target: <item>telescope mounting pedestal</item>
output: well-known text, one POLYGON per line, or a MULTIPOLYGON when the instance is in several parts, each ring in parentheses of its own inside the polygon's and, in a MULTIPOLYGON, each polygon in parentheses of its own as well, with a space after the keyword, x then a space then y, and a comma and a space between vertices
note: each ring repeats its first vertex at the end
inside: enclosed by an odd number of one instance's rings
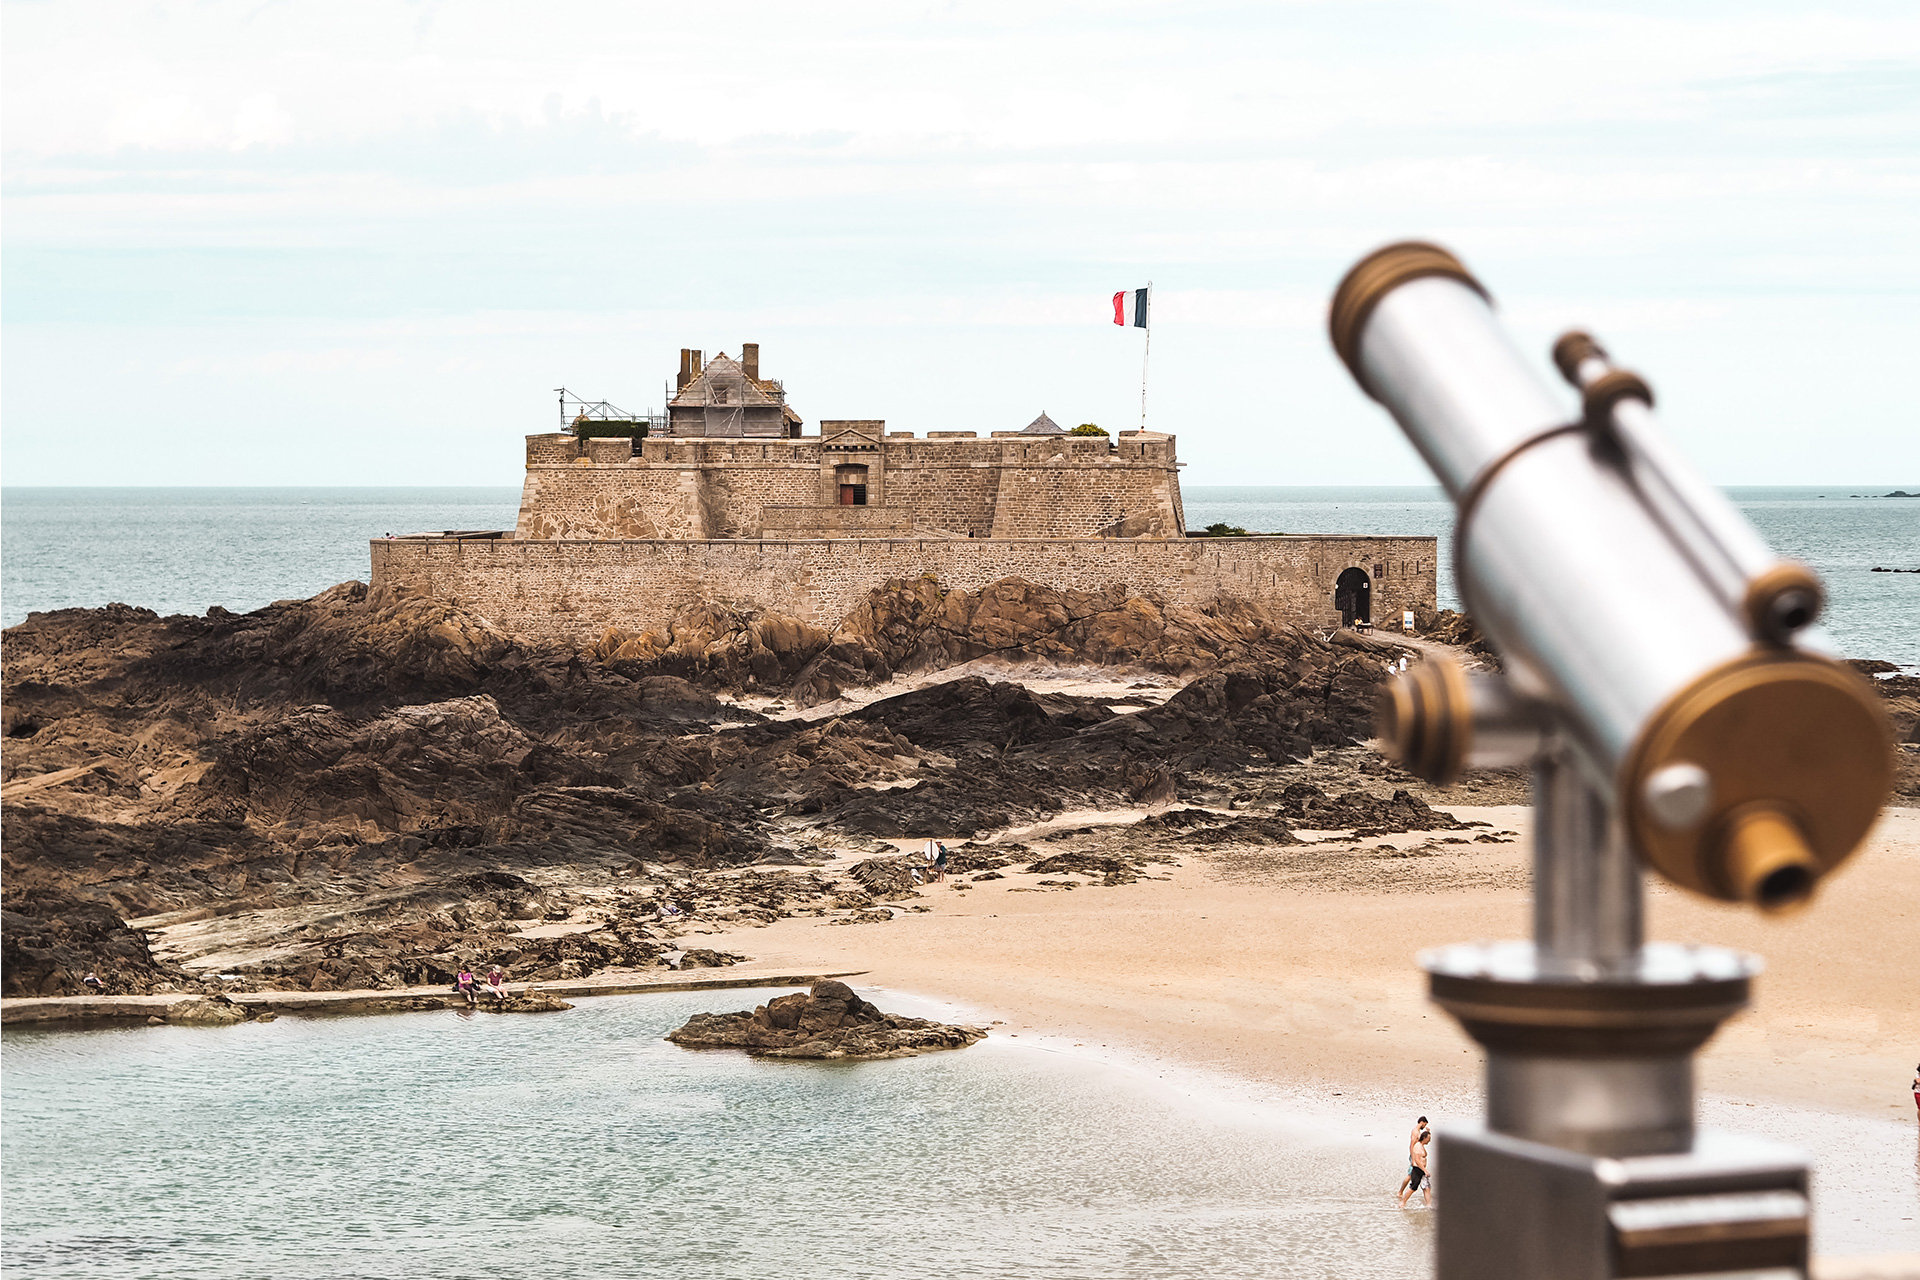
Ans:
POLYGON ((1583 1280, 1775 1270, 1805 1276, 1808 1216, 1806 1165, 1786 1147, 1728 1135, 1696 1134, 1693 1053, 1746 1002, 1758 959, 1726 949, 1642 942, 1642 877, 1604 798, 1583 776, 1580 763, 1550 719, 1534 754, 1534 941, 1457 945, 1422 954, 1433 1000, 1459 1021, 1487 1053, 1485 1129, 1441 1134, 1439 1156, 1448 1186, 1439 1215, 1438 1280, 1583 1280))

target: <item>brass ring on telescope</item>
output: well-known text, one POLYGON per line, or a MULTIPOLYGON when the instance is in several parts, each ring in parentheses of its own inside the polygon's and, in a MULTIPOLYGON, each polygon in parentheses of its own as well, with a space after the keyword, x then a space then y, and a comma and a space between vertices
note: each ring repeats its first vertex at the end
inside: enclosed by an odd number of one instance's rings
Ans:
POLYGON ((1589 358, 1608 359, 1608 353, 1590 334, 1579 330, 1569 330, 1558 338, 1551 349, 1552 359, 1566 381, 1577 389, 1581 386, 1578 374, 1579 365, 1589 358))
POLYGON ((1334 348, 1364 391, 1377 400, 1359 365, 1359 338, 1373 309, 1388 292, 1412 280, 1430 276, 1450 277, 1472 288, 1491 303, 1491 296, 1454 255, 1440 246, 1426 242, 1412 241, 1390 244, 1363 257, 1347 273, 1336 290, 1329 313, 1329 331, 1334 348))
POLYGON ((1626 831, 1638 855, 1671 882, 1708 896, 1778 910, 1806 900, 1816 881, 1852 854, 1873 825, 1893 786, 1893 739, 1879 700, 1861 677, 1836 661, 1794 650, 1758 649, 1710 671, 1672 697, 1651 716, 1621 765, 1619 789, 1626 831), (1710 782, 1710 802, 1698 820, 1680 828, 1664 825, 1649 810, 1645 783, 1656 771, 1677 763, 1701 768, 1710 782))
POLYGON ((1472 741, 1472 713, 1466 676, 1459 664, 1448 657, 1427 660, 1406 674, 1386 683, 1376 707, 1376 731, 1387 754, 1416 776, 1440 786, 1452 785, 1461 772, 1472 741))

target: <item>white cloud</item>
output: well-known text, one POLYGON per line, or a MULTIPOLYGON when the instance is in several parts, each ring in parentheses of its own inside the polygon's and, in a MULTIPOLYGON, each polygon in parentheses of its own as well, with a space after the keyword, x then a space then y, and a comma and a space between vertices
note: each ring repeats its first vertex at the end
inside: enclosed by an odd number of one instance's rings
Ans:
MULTIPOLYGON (((1105 325, 1106 296, 1152 277, 1160 286, 1155 358, 1174 380, 1231 357, 1321 425, 1282 447, 1268 429, 1203 422, 1182 449, 1203 470, 1235 475, 1238 430, 1276 481, 1416 466, 1342 377, 1320 334, 1326 294, 1352 257, 1385 239, 1418 233, 1454 244, 1488 279, 1530 341, 1572 322, 1619 334, 1682 403, 1717 414, 1715 386, 1750 348, 1804 349, 1799 375, 1848 407, 1833 448, 1916 466, 1886 424, 1912 425, 1904 389, 1856 367, 1846 353, 1920 343, 1920 310, 1886 303, 1919 292, 1920 18, 1897 4, 1834 11, 1796 0, 1717 7, 1382 3, 743 3, 726 9, 617 3, 306 4, 101 0, 8 8, 4 71, 9 416, 55 414, 72 376, 126 350, 167 354, 118 365, 116 391, 138 401, 147 376, 176 389, 144 421, 189 458, 228 382, 397 430, 395 379, 418 381, 427 404, 508 432, 515 387, 550 388, 589 350, 605 382, 637 381, 697 334, 779 333, 797 361, 921 370, 886 387, 880 409, 919 429, 961 414, 999 420, 1035 396, 1125 421, 1137 355, 1105 325)), ((1699 437, 1725 472, 1798 465, 1811 390, 1744 407, 1755 426, 1742 437, 1699 437)), ((59 454, 18 453, 9 438, 9 478, 58 477, 59 454)), ((265 447, 241 455, 247 466, 279 466, 265 447)))

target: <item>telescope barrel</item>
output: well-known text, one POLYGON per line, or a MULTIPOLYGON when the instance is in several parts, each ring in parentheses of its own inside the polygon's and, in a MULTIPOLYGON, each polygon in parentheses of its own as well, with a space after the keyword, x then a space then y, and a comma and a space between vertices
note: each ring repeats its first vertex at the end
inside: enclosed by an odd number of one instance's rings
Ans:
MULTIPOLYGON (((1498 322, 1485 291, 1453 256, 1432 245, 1402 243, 1363 258, 1342 281, 1330 315, 1334 345, 1364 389, 1390 411, 1458 505, 1454 574, 1463 603, 1522 685, 1556 707, 1590 780, 1621 817, 1632 848, 1672 880, 1713 896, 1780 907, 1806 898, 1818 876, 1851 853, 1871 825, 1891 786, 1891 738, 1876 699, 1856 673, 1785 643, 1818 607, 1818 582, 1794 566, 1787 580, 1761 581, 1779 565, 1755 530, 1666 444, 1647 405, 1623 395, 1602 404, 1604 421, 1585 421, 1517 350, 1498 322)), ((1593 347, 1566 364, 1575 383, 1639 384, 1606 365, 1604 352, 1593 347)), ((1462 759, 1472 717, 1462 697, 1451 757, 1462 759)))

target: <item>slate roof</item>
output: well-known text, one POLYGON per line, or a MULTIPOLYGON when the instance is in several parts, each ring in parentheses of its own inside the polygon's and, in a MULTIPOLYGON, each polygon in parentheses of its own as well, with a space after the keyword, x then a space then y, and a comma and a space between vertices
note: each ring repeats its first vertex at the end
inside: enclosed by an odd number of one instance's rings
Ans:
POLYGON ((774 380, 748 377, 740 362, 722 351, 706 363, 700 374, 673 395, 669 404, 674 407, 719 406, 730 408, 780 405, 782 409, 782 419, 792 425, 802 421, 797 412, 784 401, 784 392, 774 380))
POLYGON ((1056 434, 1065 434, 1064 430, 1057 424, 1043 411, 1036 419, 1022 430, 1021 434, 1051 435, 1056 434))

